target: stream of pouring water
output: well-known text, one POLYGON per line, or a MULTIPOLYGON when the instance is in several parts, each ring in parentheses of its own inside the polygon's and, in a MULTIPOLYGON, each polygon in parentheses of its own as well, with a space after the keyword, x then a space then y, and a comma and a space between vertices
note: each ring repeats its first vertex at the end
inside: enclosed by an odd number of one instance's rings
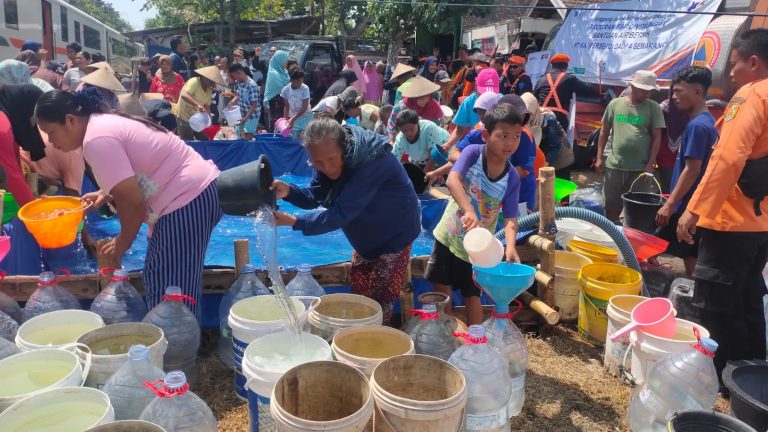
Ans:
POLYGON ((265 206, 258 209, 255 213, 255 218, 254 225, 256 236, 256 248, 260 252, 269 277, 272 282, 272 287, 274 295, 279 306, 284 312, 286 316, 292 332, 299 338, 302 332, 298 316, 293 303, 287 293, 280 271, 277 260, 277 227, 274 215, 268 207, 265 206))

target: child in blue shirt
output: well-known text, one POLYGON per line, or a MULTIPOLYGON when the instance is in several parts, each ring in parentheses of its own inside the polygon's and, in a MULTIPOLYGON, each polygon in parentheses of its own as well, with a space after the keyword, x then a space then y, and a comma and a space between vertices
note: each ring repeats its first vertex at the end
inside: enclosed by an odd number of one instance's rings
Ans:
MULTIPOLYGON (((519 146, 523 119, 519 112, 510 104, 496 104, 486 114, 483 136, 487 145, 468 145, 451 170, 446 183, 451 195, 446 209, 434 232, 436 242, 426 270, 426 276, 436 291, 451 294, 450 286, 461 291, 467 310, 468 324, 480 324, 482 320, 480 293, 472 278, 472 267, 467 253, 463 246, 463 239, 466 233, 473 229, 487 229, 494 233, 499 214, 503 213, 505 237, 509 239, 516 238, 520 180, 517 172, 508 161, 519 146)), ((520 262, 513 240, 506 244, 505 256, 507 261, 520 262)), ((445 311, 450 312, 450 304, 445 311)))

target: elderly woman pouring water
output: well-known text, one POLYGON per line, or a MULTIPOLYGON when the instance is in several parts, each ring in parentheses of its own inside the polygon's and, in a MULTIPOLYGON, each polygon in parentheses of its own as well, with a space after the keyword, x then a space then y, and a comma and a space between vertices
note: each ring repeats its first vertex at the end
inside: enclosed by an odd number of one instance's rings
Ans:
POLYGON ((45 93, 38 99, 34 114, 39 128, 46 133, 51 144, 58 149, 67 152, 81 149, 102 190, 82 196, 83 202, 92 202, 96 209, 109 201, 115 203, 120 221, 120 234, 101 248, 101 254, 118 262, 131 246, 143 222, 149 225, 149 237, 143 272, 147 304, 150 309, 162 300, 164 290, 169 286, 177 286, 196 301, 191 307, 199 321, 204 257, 212 231, 221 217, 216 184, 219 170, 175 135, 149 120, 112 112, 97 89, 89 88, 74 94, 58 90, 45 93))
POLYGON ((276 196, 304 209, 324 208, 314 212, 295 216, 276 212, 277 225, 290 226, 306 235, 320 235, 341 228, 354 249, 351 272, 352 292, 372 298, 382 305, 385 325, 390 321, 393 306, 405 282, 411 246, 421 231, 419 201, 402 165, 392 154, 387 139, 355 126, 343 127, 331 118, 318 118, 309 123, 304 132, 304 143, 315 171, 311 184, 305 189, 279 181, 272 183, 276 196))

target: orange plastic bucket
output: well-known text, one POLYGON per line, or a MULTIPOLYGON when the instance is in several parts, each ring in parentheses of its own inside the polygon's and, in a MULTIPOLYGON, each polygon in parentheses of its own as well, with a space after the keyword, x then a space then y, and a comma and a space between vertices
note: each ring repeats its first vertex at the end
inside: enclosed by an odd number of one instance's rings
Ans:
POLYGON ((23 206, 18 212, 18 216, 41 247, 49 249, 59 248, 67 246, 74 242, 78 232, 78 228, 83 219, 85 212, 90 205, 82 203, 79 198, 74 197, 57 196, 53 197, 42 197, 23 206))

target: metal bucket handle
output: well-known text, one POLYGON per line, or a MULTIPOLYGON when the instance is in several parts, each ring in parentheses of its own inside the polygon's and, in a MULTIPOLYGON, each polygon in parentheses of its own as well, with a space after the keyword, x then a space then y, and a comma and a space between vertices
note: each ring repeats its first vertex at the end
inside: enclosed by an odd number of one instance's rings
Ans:
POLYGON ((291 296, 291 298, 295 298, 301 301, 306 300, 311 300, 310 306, 307 308, 306 312, 309 313, 317 308, 321 302, 321 297, 311 296, 291 296))
POLYGON ((659 193, 661 196, 663 192, 659 182, 656 178, 652 173, 643 172, 634 180, 630 187, 629 192, 633 192, 633 188, 636 182, 641 179, 641 178, 650 176, 652 178, 656 185, 658 189, 659 193))

